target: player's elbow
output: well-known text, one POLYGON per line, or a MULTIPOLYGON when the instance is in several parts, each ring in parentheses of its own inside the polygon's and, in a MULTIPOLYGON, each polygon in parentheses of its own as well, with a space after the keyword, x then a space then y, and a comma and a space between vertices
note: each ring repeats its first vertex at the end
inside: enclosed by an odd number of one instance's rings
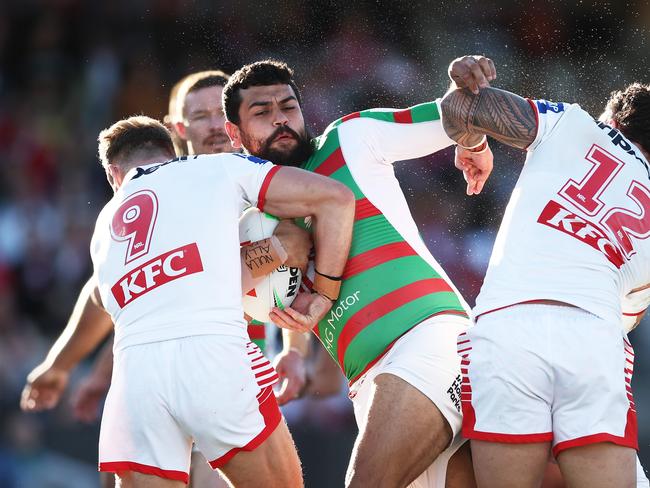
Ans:
POLYGON ((440 104, 443 127, 448 136, 456 141, 461 137, 467 133, 465 119, 467 115, 462 107, 466 106, 465 100, 468 96, 465 90, 457 89, 448 92, 441 101, 440 104))
POLYGON ((335 184, 332 189, 331 199, 332 205, 336 207, 339 212, 346 213, 350 213, 354 214, 355 206, 355 197, 353 192, 346 186, 338 182, 334 182, 335 184))

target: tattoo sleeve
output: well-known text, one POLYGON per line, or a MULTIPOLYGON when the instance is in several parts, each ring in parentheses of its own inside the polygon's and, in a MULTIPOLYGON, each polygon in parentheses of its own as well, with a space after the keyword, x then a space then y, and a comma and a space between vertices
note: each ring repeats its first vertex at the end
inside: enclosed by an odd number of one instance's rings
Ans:
POLYGON ((524 98, 509 92, 493 88, 480 89, 479 95, 474 95, 468 90, 452 90, 443 99, 441 105, 443 117, 443 125, 447 135, 461 145, 471 145, 467 141, 476 141, 476 135, 486 134, 508 145, 524 149, 534 141, 537 130, 537 122, 534 110, 524 98))

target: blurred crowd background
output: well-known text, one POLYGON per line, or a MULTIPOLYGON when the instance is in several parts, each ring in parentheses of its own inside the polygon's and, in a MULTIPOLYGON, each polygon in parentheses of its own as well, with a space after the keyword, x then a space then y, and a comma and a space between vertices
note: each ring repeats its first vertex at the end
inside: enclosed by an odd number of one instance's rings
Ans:
MULTIPOLYGON (((293 66, 303 94, 305 117, 315 135, 331 121, 349 112, 372 107, 404 107, 442 96, 447 88, 446 68, 452 58, 473 53, 489 55, 499 70, 495 85, 530 97, 578 103, 597 116, 611 91, 633 81, 650 82, 650 5, 648 1, 599 0, 526 2, 514 1, 347 1, 169 0, 3 0, 0 4, 0 488, 81 488, 96 487, 97 425, 82 425, 73 418, 67 399, 54 412, 26 415, 18 411, 19 394, 26 378, 64 326, 79 289, 91 272, 88 247, 95 217, 111 194, 96 155, 97 132, 123 116, 141 113, 163 119, 171 85, 192 71, 219 68, 231 73, 245 63, 269 57, 281 59, 293 66)), ((399 164, 396 170, 427 244, 472 305, 477 294, 502 212, 525 155, 494 143, 496 170, 481 196, 466 198, 462 178, 453 169, 452 150, 431 157, 399 164)), ((306 465, 307 487, 340 487, 355 431, 350 405, 343 395, 329 400, 305 400, 286 411, 306 465)), ((650 466, 650 324, 646 321, 630 336, 637 352, 634 385, 639 418, 641 457, 650 466)), ((89 366, 84 363, 70 388, 89 366)))

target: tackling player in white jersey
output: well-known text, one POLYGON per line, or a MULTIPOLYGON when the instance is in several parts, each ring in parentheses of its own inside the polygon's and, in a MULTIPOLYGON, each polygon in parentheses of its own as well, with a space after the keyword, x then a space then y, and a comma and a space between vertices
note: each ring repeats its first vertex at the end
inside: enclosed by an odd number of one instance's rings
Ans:
MULTIPOLYGON (((230 77, 218 69, 189 74, 175 84, 170 93, 169 113, 164 120, 171 133, 177 156, 200 154, 216 154, 224 152, 235 152, 224 130, 224 117, 221 105, 222 89, 230 77)), ((91 373, 84 378, 72 397, 75 415, 83 421, 95 421, 99 413, 99 407, 110 385, 113 359, 112 350, 113 342, 111 338, 100 352, 91 373)), ((277 399, 282 406, 283 395, 293 399, 306 385, 305 369, 294 357, 305 353, 307 343, 302 334, 283 330, 284 351, 274 362, 283 387, 277 399)), ((311 244, 310 238, 298 235, 302 230, 284 220, 275 232, 288 254, 288 266, 305 267, 311 244)), ((216 487, 219 483, 218 474, 212 471, 201 454, 195 450, 192 455, 190 487, 197 488, 216 487)), ((82 324, 88 321, 98 330, 105 324, 113 325, 106 313, 94 307, 88 296, 82 292, 78 301, 87 301, 80 315, 73 315, 82 325, 77 328, 80 333, 87 329, 82 324)), ((252 340, 265 352, 264 325, 249 324, 248 332, 252 340)), ((31 386, 36 387, 43 383, 43 379, 30 374, 31 386)), ((103 477, 101 485, 108 488, 114 485, 112 478, 103 477)))
MULTIPOLYGON (((486 87, 476 96, 465 90, 452 90, 442 102, 443 122, 449 136, 463 145, 477 144, 486 134, 528 151, 527 161, 506 210, 475 310, 476 327, 459 337, 459 352, 463 358, 463 434, 472 440, 473 461, 480 487, 537 487, 551 446, 568 486, 587 487, 635 487, 636 414, 630 385, 634 353, 621 327, 621 299, 626 294, 650 283, 650 191, 648 153, 650 146, 650 86, 634 84, 614 94, 601 121, 594 120, 577 105, 526 100, 511 93, 486 87)), ((469 157, 459 164, 469 182, 483 179, 482 168, 469 157)))
MULTIPOLYGON (((115 323, 115 368, 100 434, 100 470, 116 472, 123 486, 181 486, 187 482, 191 441, 238 486, 301 486, 299 462, 269 385, 277 378, 271 366, 247 339, 241 306, 238 219, 245 206, 256 205, 282 217, 316 215, 320 225, 315 241, 319 265, 334 275, 342 271, 349 246, 354 207, 352 195, 344 187, 306 173, 274 167, 271 163, 238 155, 204 156, 167 161, 174 156, 170 135, 159 122, 145 117, 134 117, 116 123, 100 135, 100 153, 109 180, 116 193, 99 216, 90 250, 95 268, 95 292, 115 323)), ((294 314, 303 329, 311 326, 331 307, 331 301, 318 293, 300 298, 310 304, 309 314, 294 314)), ((324 286, 330 296, 336 291, 327 281, 324 286)))
MULTIPOLYGON (((229 75, 217 70, 193 73, 183 78, 172 88, 170 96, 168 122, 177 155, 214 154, 226 151, 234 151, 223 128, 224 118, 221 106, 221 93, 229 75)), ((37 409, 55 407, 66 386, 69 373, 85 356, 92 352, 113 327, 110 317, 104 310, 94 304, 90 296, 91 286, 87 285, 81 291, 76 305, 63 334, 75 348, 60 349, 58 340, 44 362, 36 367, 29 375, 25 390, 40 392, 40 401, 33 406, 37 409)), ((71 398, 76 417, 83 421, 90 422, 96 420, 102 402, 110 385, 113 359, 112 351, 113 343, 112 338, 100 352, 91 373, 83 379, 71 398)), ((302 351, 303 334, 284 330, 286 353, 275 363, 280 379, 286 378, 283 393, 295 397, 305 384, 304 368, 292 368, 296 351, 302 351)), ((298 228, 284 221, 275 232, 289 256, 287 262, 289 266, 304 266, 312 241, 297 234, 298 228)), ((198 488, 216 485, 218 476, 205 464, 205 460, 197 451, 193 453, 191 486, 198 488)), ((249 333, 256 344, 260 328, 263 333, 264 326, 249 326, 249 333)), ((114 487, 112 477, 102 476, 101 486, 114 487)))

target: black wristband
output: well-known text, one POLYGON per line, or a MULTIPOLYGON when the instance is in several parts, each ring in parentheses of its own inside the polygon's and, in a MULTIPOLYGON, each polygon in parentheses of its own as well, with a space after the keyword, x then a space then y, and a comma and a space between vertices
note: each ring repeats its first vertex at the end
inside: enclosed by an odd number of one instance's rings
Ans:
POLYGON ((336 281, 340 281, 342 280, 342 276, 335 277, 328 275, 324 274, 320 272, 314 267, 314 269, 315 273, 324 277, 331 280, 336 281))

